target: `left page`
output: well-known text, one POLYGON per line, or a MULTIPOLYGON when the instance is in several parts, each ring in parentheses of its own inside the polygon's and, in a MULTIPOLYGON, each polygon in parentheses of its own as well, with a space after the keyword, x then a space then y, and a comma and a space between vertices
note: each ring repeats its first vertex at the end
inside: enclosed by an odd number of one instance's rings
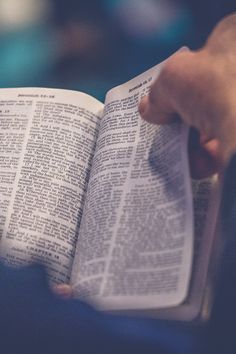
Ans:
POLYGON ((36 262, 41 262, 47 266, 51 280, 55 282, 65 282, 69 280, 70 272, 83 205, 102 112, 104 104, 85 94, 73 91, 53 89, 31 88, 20 88, 18 89, 1 89, 0 104, 0 231, 0 251, 1 258, 5 263, 15 266, 36 262))

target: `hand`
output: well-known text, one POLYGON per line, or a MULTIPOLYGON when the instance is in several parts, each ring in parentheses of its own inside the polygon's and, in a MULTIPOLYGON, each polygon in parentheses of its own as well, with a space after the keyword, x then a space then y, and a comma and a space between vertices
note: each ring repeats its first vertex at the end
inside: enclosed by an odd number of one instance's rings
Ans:
POLYGON ((236 101, 235 97, 236 93, 236 44, 235 40, 236 24, 236 13, 222 20, 216 27, 208 39, 205 46, 201 50, 194 52, 191 51, 181 52, 174 55, 166 62, 158 78, 151 88, 150 94, 141 101, 139 108, 141 116, 146 120, 153 123, 161 124, 165 124, 170 122, 178 116, 186 123, 199 131, 200 137, 197 145, 195 143, 195 160, 192 165, 202 160, 202 169, 198 173, 200 177, 204 177, 225 165, 231 155, 236 149, 236 101))
POLYGON ((191 127, 188 142, 188 150, 189 162, 191 177, 195 179, 199 179, 206 178, 222 170, 223 163, 220 156, 219 147, 219 143, 216 139, 206 140, 206 141, 200 136, 199 132, 195 129, 191 127))

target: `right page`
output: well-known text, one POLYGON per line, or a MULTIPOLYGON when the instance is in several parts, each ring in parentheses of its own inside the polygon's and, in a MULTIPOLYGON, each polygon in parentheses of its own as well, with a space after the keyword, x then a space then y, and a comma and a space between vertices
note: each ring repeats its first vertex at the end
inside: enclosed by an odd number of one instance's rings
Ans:
POLYGON ((187 155, 187 143, 188 129, 180 123, 162 127, 149 124, 141 120, 138 111, 138 103, 143 95, 148 93, 151 84, 158 74, 161 66, 157 66, 125 84, 111 90, 107 95, 105 103, 105 113, 101 123, 86 199, 72 272, 71 282, 76 292, 80 297, 84 297, 102 309, 115 310, 163 308, 180 304, 185 298, 188 292, 191 271, 193 247, 193 207, 187 155))
POLYGON ((202 180, 192 180, 193 197, 194 207, 194 249, 192 271, 188 296, 184 302, 179 306, 170 309, 152 310, 148 313, 145 311, 144 315, 148 315, 153 317, 183 320, 186 321, 197 320, 203 321, 209 318, 213 302, 214 294, 213 294, 219 257, 220 255, 222 239, 220 231, 221 229, 218 216, 220 207, 221 186, 222 182, 217 174, 209 178, 202 180))
POLYGON ((218 175, 215 175, 210 178, 203 180, 193 180, 194 214, 195 219, 194 224, 195 235, 193 268, 190 291, 188 299, 183 305, 182 312, 184 316, 191 318, 195 318, 200 315, 202 319, 206 319, 209 316, 212 304, 212 291, 214 287, 213 281, 215 277, 216 267, 220 249, 219 245, 221 240, 219 218, 218 219, 220 205, 221 187, 222 184, 218 175))

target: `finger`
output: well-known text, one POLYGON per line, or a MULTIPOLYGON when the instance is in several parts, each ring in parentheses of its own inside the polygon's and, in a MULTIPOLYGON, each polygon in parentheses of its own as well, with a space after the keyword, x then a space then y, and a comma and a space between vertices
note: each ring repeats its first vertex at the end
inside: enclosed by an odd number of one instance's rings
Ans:
POLYGON ((204 148, 200 148, 197 150, 189 152, 189 160, 191 177, 195 179, 200 179, 207 178, 218 172, 219 172, 220 168, 218 163, 204 148))
POLYGON ((214 163, 215 168, 216 172, 220 172, 224 167, 224 160, 222 152, 222 147, 220 141, 217 139, 212 139, 201 145, 206 152, 211 158, 214 163))
POLYGON ((53 286, 53 290, 55 294, 64 299, 68 299, 73 297, 73 291, 72 287, 66 284, 60 284, 53 286))
POLYGON ((159 88, 155 88, 159 85, 157 81, 155 84, 156 87, 151 89, 149 95, 146 96, 141 99, 139 106, 139 112, 142 118, 147 121, 151 123, 160 124, 167 124, 171 122, 176 118, 176 114, 174 112, 171 107, 170 102, 168 102, 168 99, 164 98, 161 93, 159 94, 159 88))
MULTIPOLYGON (((175 119, 177 112, 183 118, 181 113, 184 105, 186 105, 186 80, 192 70, 192 60, 193 54, 189 52, 180 52, 175 54, 168 59, 163 66, 158 77, 151 87, 150 90, 149 95, 142 99, 139 106, 139 111, 142 118, 149 122, 159 124, 165 124, 169 123, 175 119)), ((189 92, 188 87, 187 92, 189 92)))
POLYGON ((190 132, 188 150, 189 148, 189 158, 190 170, 192 178, 196 179, 200 179, 209 177, 214 174, 219 172, 222 168, 223 164, 220 145, 219 141, 216 139, 209 139, 202 144, 200 134, 196 130, 191 128, 190 132))

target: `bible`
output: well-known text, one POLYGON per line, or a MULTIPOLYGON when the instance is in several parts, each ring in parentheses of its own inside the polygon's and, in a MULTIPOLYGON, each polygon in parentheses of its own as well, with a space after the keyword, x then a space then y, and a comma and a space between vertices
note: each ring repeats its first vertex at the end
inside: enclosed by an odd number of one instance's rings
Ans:
POLYGON ((212 254, 217 236, 216 229, 219 204, 219 192, 216 178, 200 181, 192 181, 189 174, 187 147, 188 128, 179 121, 167 126, 152 125, 140 119, 138 105, 141 98, 148 93, 153 80, 157 79, 162 63, 127 82, 112 89, 107 93, 104 104, 84 93, 67 90, 40 88, 0 89, 0 198, 1 202, 0 223, 0 259, 8 265, 19 266, 39 261, 45 265, 52 283, 70 283, 78 297, 91 303, 102 310, 179 320, 192 320, 198 317, 210 297, 210 280, 212 254))

